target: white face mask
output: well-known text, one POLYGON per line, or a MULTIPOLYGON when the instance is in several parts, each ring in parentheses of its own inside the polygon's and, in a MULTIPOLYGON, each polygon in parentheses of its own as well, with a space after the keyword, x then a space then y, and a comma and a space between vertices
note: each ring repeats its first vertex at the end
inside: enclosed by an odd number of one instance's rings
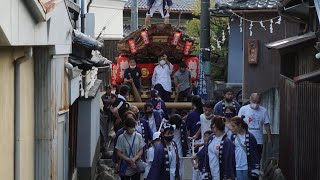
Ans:
POLYGON ((134 66, 130 66, 131 69, 133 69, 137 66, 135 64, 134 66))
POLYGON ((255 110, 259 108, 259 104, 254 103, 250 103, 250 107, 253 109, 255 109, 255 110))
POLYGON ((165 65, 166 63, 166 61, 164 60, 160 60, 159 63, 161 65, 165 65))

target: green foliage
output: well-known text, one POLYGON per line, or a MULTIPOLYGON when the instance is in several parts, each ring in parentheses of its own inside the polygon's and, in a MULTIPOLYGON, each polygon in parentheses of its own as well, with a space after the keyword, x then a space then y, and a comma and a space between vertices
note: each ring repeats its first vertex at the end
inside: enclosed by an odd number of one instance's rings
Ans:
MULTIPOLYGON (((221 17, 215 17, 211 16, 210 21, 211 19, 210 28, 210 40, 211 48, 212 76, 213 79, 226 80, 226 73, 228 48, 228 29, 227 29, 229 18, 221 17), (225 35, 225 41, 220 43, 221 49, 218 46, 217 40, 222 41, 223 31, 225 35), (218 54, 220 57, 218 61, 217 57, 218 54), (224 60, 225 61, 221 61, 221 59, 224 60)), ((200 22, 201 4, 201 0, 196 0, 196 3, 194 5, 194 14, 196 18, 194 18, 186 23, 186 32, 195 38, 195 42, 197 45, 195 51, 193 52, 194 56, 199 54, 200 44, 200 22)), ((212 9, 216 3, 211 0, 210 5, 212 9)))

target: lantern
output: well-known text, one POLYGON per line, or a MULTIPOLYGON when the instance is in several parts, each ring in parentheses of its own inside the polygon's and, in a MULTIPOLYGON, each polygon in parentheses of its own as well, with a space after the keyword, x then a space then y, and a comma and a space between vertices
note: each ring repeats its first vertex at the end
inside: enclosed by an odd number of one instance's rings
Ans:
POLYGON ((181 32, 178 32, 178 31, 174 33, 173 39, 171 43, 173 45, 177 45, 179 40, 180 40, 181 32))
POLYGON ((146 80, 152 78, 153 73, 155 66, 155 64, 151 63, 147 63, 149 64, 137 64, 137 68, 138 66, 141 70, 141 78, 142 80, 146 80))
POLYGON ((128 57, 123 55, 124 54, 120 54, 117 60, 117 67, 116 82, 120 84, 123 82, 124 78, 123 76, 124 74, 125 68, 126 70, 129 66, 129 63, 128 65, 129 58, 128 57))
POLYGON ((113 86, 117 86, 116 77, 117 79, 118 68, 117 64, 113 63, 111 66, 111 83, 113 86))
POLYGON ((194 81, 198 79, 199 69, 199 59, 196 57, 189 57, 185 60, 186 66, 187 64, 187 69, 190 70, 191 74, 192 81, 194 81))
POLYGON ((149 44, 148 32, 145 30, 141 32, 141 36, 143 40, 145 45, 149 44))
POLYGON ((184 55, 189 55, 190 51, 192 47, 192 42, 186 41, 185 46, 183 52, 184 55))
POLYGON ((131 54, 136 54, 137 53, 137 49, 136 44, 134 39, 132 39, 128 40, 128 41, 131 54))

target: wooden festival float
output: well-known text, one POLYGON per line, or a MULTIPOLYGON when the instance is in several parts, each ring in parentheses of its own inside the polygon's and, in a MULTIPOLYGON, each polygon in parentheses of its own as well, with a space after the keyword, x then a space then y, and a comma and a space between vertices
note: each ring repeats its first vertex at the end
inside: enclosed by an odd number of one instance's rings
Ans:
MULTIPOLYGON (((195 47, 195 42, 193 38, 185 33, 180 29, 169 24, 154 24, 147 28, 141 28, 133 32, 118 43, 117 49, 119 53, 116 63, 112 64, 111 77, 112 86, 118 86, 122 84, 124 80, 123 76, 125 69, 129 67, 128 63, 129 57, 136 58, 137 66, 141 68, 142 78, 141 77, 142 83, 141 95, 137 92, 134 93, 133 104, 134 104, 140 107, 143 105, 142 101, 147 99, 150 97, 151 81, 154 69, 158 62, 158 56, 162 53, 166 53, 169 61, 173 64, 174 68, 172 75, 173 75, 175 71, 179 69, 179 64, 181 61, 185 61, 189 70, 191 71, 192 81, 197 81, 199 73, 198 70, 199 62, 198 57, 191 55, 191 54, 195 47)), ((168 108, 182 108, 191 107, 191 103, 175 103, 177 94, 173 88, 171 99, 174 103, 167 103, 168 108)))

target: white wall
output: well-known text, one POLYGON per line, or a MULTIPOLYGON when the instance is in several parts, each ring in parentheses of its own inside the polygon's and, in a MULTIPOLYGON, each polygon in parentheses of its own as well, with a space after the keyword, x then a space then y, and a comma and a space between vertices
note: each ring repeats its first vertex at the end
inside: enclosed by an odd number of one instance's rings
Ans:
POLYGON ((96 0, 91 4, 89 12, 95 14, 95 37, 97 37, 102 30, 105 25, 107 27, 106 28, 103 32, 100 37, 103 39, 107 40, 116 39, 122 39, 123 37, 123 11, 126 0, 96 0))
POLYGON ((33 11, 27 8, 22 0, 12 0, 8 1, 2 1, 0 8, 0 17, 6 17, 4 18, 0 18, 0 26, 3 31, 3 34, 0 34, 0 37, 5 37, 9 40, 9 44, 3 44, 0 39, 0 45, 56 45, 63 46, 67 45, 71 47, 71 22, 68 15, 67 9, 63 1, 57 4, 56 8, 45 15, 47 20, 39 23, 34 20, 29 11, 33 11))

